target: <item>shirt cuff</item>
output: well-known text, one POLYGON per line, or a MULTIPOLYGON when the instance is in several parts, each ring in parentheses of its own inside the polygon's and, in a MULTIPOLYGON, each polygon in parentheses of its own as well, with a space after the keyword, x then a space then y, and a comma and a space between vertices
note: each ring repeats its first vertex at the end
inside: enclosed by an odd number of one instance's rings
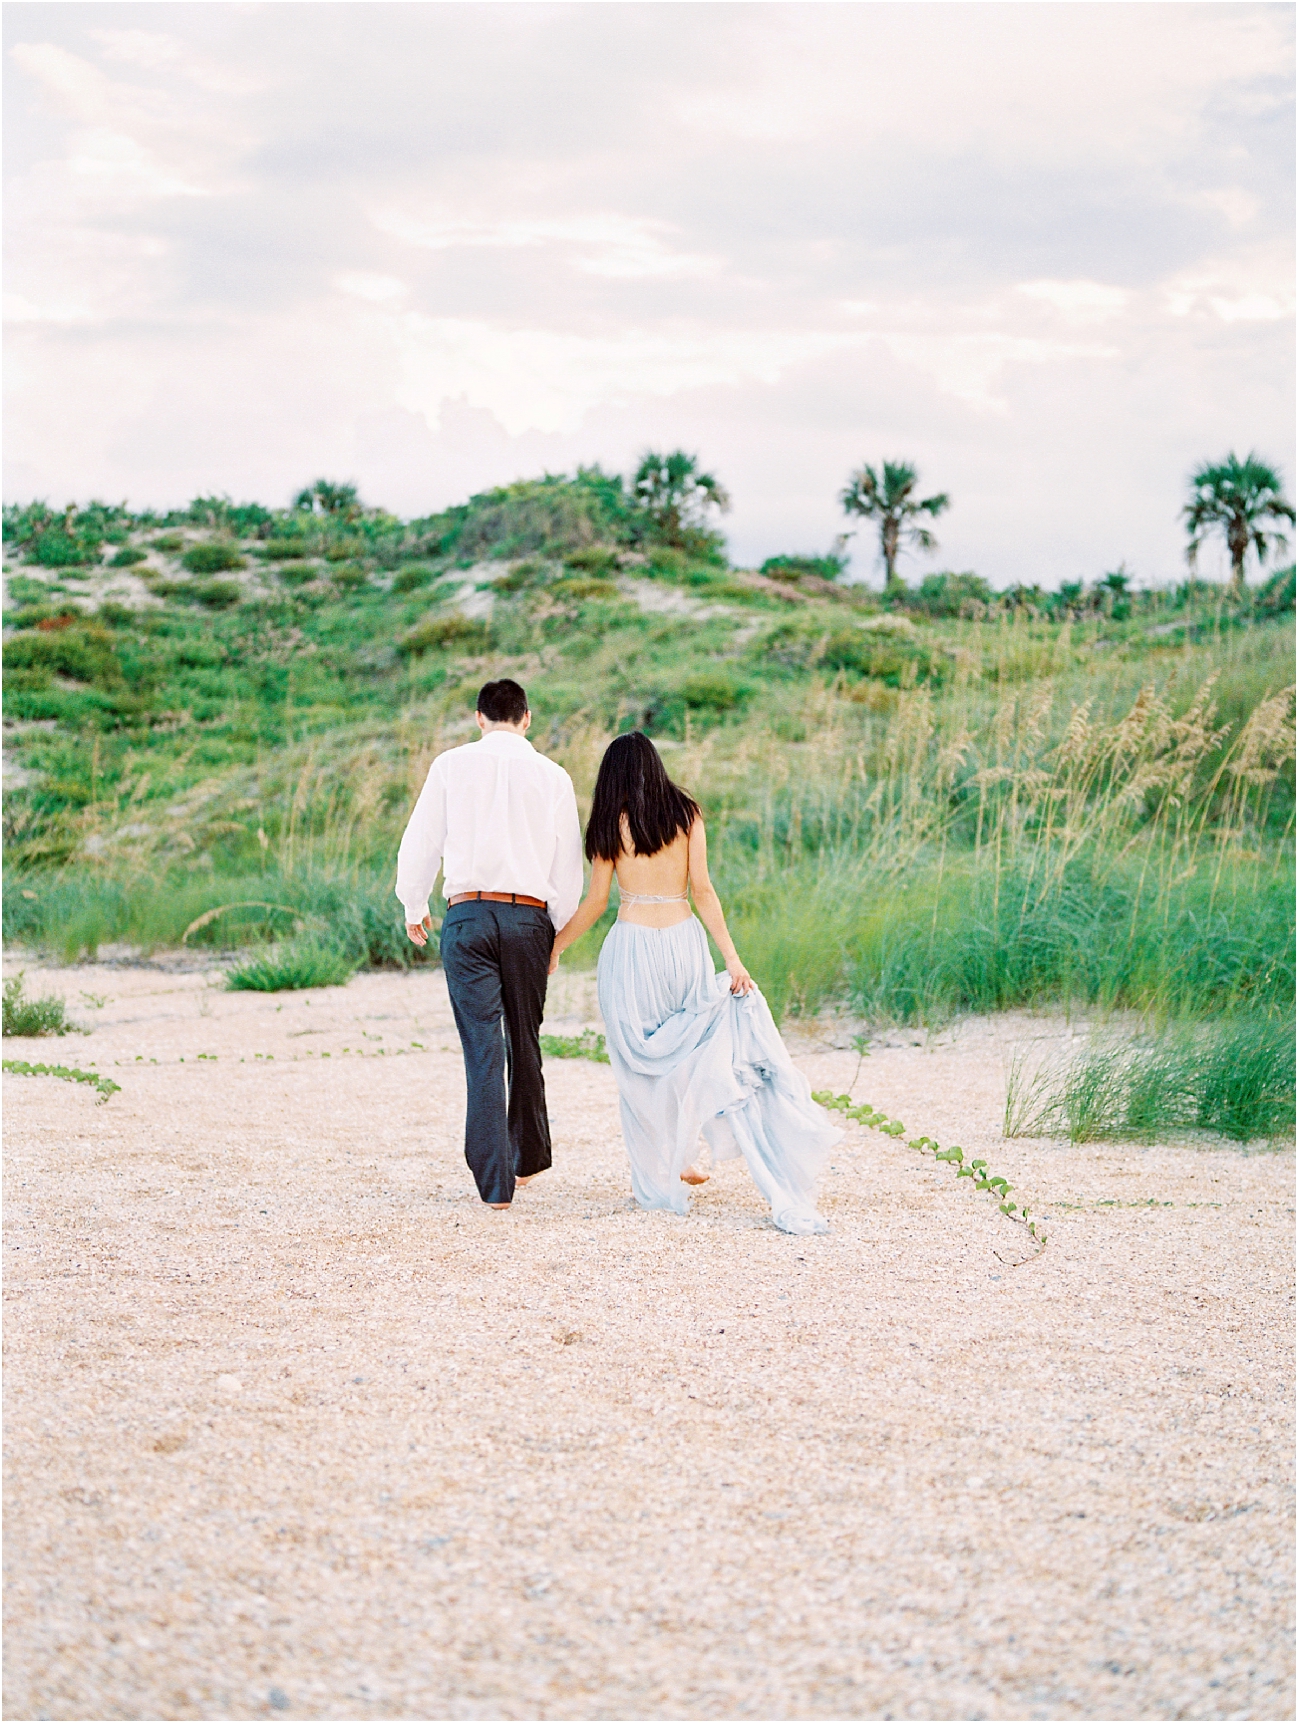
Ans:
POLYGON ((425 900, 422 906, 413 908, 408 905, 403 905, 406 925, 418 925, 427 917, 431 919, 429 901, 425 900))

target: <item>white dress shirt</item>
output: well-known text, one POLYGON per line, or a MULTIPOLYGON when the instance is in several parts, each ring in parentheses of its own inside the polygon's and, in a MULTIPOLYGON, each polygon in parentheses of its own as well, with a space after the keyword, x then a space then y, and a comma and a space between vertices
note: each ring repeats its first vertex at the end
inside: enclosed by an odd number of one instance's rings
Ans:
POLYGON ((583 883, 581 830, 572 780, 563 768, 536 751, 523 735, 498 729, 484 734, 479 740, 442 753, 433 762, 402 839, 398 857, 396 894, 404 906, 407 924, 418 924, 429 911, 429 897, 440 865, 443 869, 445 897, 475 890, 517 893, 544 900, 556 931, 569 920, 580 902, 583 883))

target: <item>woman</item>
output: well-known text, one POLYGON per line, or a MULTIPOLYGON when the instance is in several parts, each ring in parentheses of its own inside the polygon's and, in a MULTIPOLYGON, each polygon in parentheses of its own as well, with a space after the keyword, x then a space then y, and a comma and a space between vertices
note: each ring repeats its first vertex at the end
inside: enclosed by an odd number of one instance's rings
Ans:
POLYGON ((635 1199, 643 1207, 688 1211, 687 1185, 706 1181, 692 1161, 702 1129, 717 1161, 743 1155, 781 1230, 799 1235, 828 1230, 814 1203, 815 1177, 830 1145, 841 1136, 811 1099, 809 1085, 791 1063, 765 1001, 738 957, 708 873, 704 823, 697 802, 669 780, 656 749, 645 735, 633 731, 612 741, 601 761, 585 843, 593 874, 587 897, 555 939, 550 969, 554 974, 563 951, 586 932, 604 912, 615 875, 622 895, 619 916, 603 945, 598 966, 598 993, 610 1062, 616 1076, 635 1199), (726 975, 714 974, 703 926, 710 931, 726 962, 726 975), (691 889, 700 921, 690 912, 687 889, 691 889))

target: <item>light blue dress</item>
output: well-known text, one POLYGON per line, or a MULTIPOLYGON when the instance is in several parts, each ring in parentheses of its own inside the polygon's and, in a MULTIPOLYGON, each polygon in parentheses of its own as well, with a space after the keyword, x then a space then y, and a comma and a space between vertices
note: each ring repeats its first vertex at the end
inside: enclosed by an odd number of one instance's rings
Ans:
POLYGON ((808 1082, 792 1063, 761 992, 733 996, 728 975, 714 971, 703 925, 694 916, 664 930, 618 920, 605 939, 597 967, 598 991, 609 1058, 620 1091, 621 1115, 635 1198, 641 1207, 687 1213, 690 1193, 679 1177, 696 1155, 700 1130, 707 1138, 715 1162, 743 1155, 753 1179, 770 1204, 775 1225, 789 1234, 811 1234, 829 1230, 815 1205, 815 1183, 827 1151, 842 1135, 812 1098, 808 1082))

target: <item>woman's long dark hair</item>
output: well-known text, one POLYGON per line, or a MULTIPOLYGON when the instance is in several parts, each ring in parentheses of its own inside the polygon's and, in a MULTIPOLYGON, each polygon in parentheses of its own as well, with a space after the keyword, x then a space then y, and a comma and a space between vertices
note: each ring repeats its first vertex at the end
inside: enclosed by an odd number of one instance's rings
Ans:
POLYGON ((607 749, 600 764, 585 841, 586 857, 616 861, 624 848, 623 815, 628 822, 633 855, 651 856, 670 844, 679 833, 688 833, 701 811, 695 799, 669 779, 657 750, 646 735, 634 730, 616 738, 607 749))

